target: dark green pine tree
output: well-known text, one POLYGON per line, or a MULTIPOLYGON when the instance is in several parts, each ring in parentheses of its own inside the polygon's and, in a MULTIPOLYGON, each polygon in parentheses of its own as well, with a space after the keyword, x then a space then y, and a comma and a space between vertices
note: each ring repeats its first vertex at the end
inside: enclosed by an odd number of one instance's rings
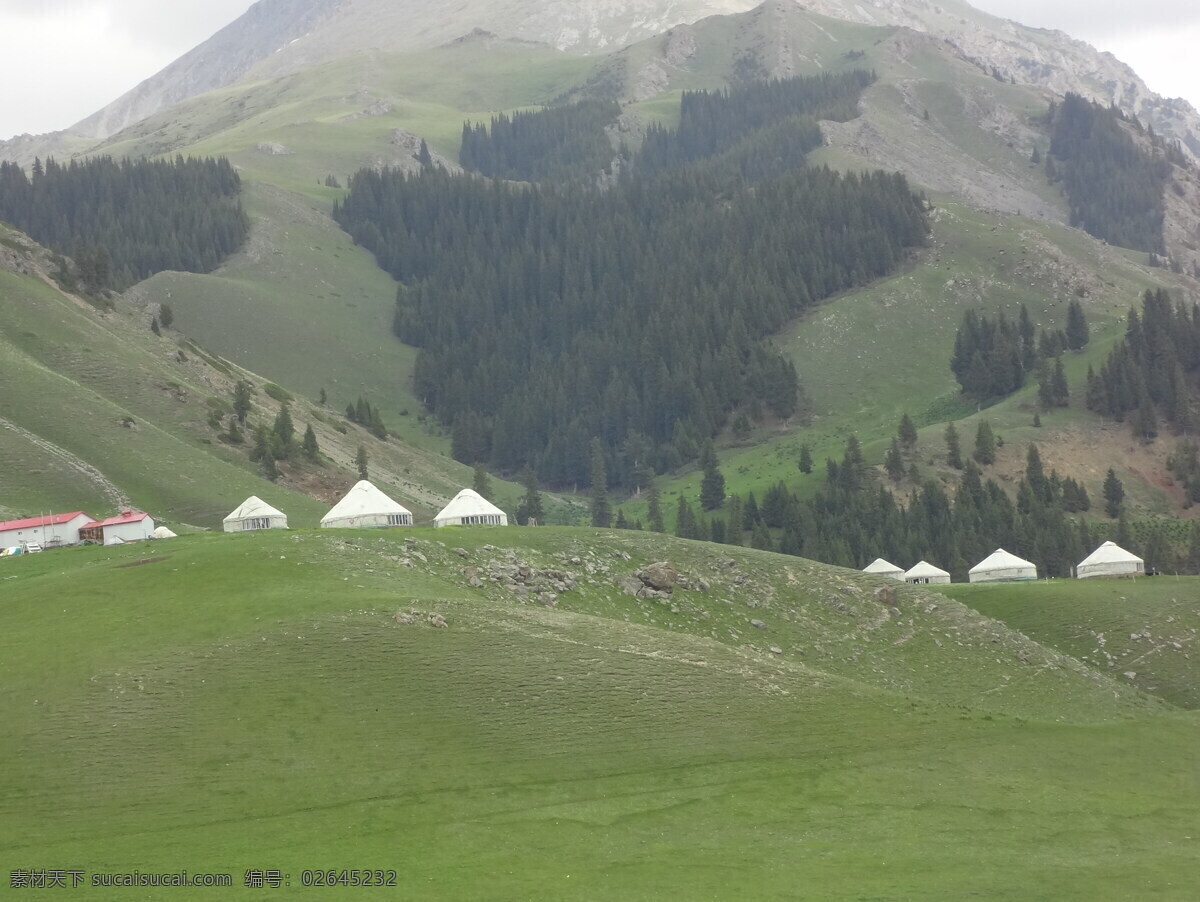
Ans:
POLYGON ((1194 521, 1190 530, 1189 541, 1186 554, 1185 567, 1191 574, 1200 575, 1200 520, 1194 521))
POLYGON ((698 538, 698 524, 694 512, 685 497, 681 493, 677 506, 675 536, 682 538, 698 538))
POLYGON ((799 456, 798 467, 801 472, 806 475, 811 473, 813 468, 813 460, 810 447, 806 444, 802 444, 799 451, 799 456))
POLYGON ((760 521, 756 526, 752 532, 751 541, 751 547, 757 549, 771 551, 776 550, 770 532, 764 523, 760 521))
POLYGON ((1072 300, 1068 306, 1066 330, 1067 347, 1074 351, 1080 351, 1086 346, 1089 340, 1089 327, 1081 304, 1076 300, 1072 300))
POLYGON ((485 465, 481 462, 477 462, 474 467, 473 474, 473 490, 482 497, 490 501, 492 500, 492 488, 490 476, 485 465))
POLYGON ((1134 433, 1145 442, 1152 442, 1158 435, 1158 417, 1154 405, 1144 388, 1140 394, 1138 408, 1133 421, 1134 433))
POLYGON ((947 449, 947 461, 948 465, 956 469, 962 469, 964 464, 961 451, 960 437, 954 422, 949 422, 945 431, 945 441, 947 449))
POLYGON ((307 424, 302 443, 302 452, 307 459, 314 462, 319 459, 319 448, 316 435, 311 424, 307 424))
POLYGON ((432 169, 433 165, 433 159, 425 139, 423 137, 420 142, 419 151, 417 155, 417 160, 423 169, 432 169))
POLYGON ((912 420, 906 411, 902 416, 898 429, 898 434, 899 442, 905 451, 910 452, 915 449, 918 441, 918 435, 917 430, 912 420))
POLYGON ((744 519, 744 504, 742 499, 739 495, 735 494, 730 497, 728 508, 728 518, 726 526, 726 543, 732 545, 741 545, 744 519))
POLYGON ((1105 511, 1110 518, 1118 518, 1122 512, 1125 493, 1121 482, 1111 467, 1107 472, 1103 486, 1103 490, 1105 501, 1105 511))
POLYGON ((979 463, 986 466, 994 463, 996 458, 996 441, 989 422, 985 420, 980 422, 977 430, 973 455, 974 459, 979 463))
POLYGON ((1031 319, 1026 304, 1021 304, 1018 322, 1018 330, 1021 346, 1022 369, 1027 373, 1033 370, 1036 360, 1036 329, 1031 319))
POLYGON ((1043 357, 1039 360, 1037 373, 1038 385, 1038 404, 1044 410, 1049 410, 1055 406, 1055 402, 1053 378, 1053 370, 1048 358, 1043 357))
POLYGON ((701 506, 704 511, 711 511, 721 507, 725 497, 725 479, 719 468, 719 463, 713 443, 709 440, 705 442, 701 452, 700 462, 703 472, 701 485, 700 500, 701 506))
POLYGON ((604 448, 599 438, 593 438, 591 444, 591 461, 590 466, 591 488, 591 524, 596 527, 607 528, 612 525, 612 512, 608 492, 608 482, 604 448))
POLYGON ((1103 382, 1095 373, 1093 367, 1089 364, 1086 380, 1086 390, 1085 403, 1088 410, 1098 413, 1107 413, 1107 401, 1103 382))
POLYGON ((624 514, 623 508, 619 507, 618 506, 616 519, 613 526, 617 529, 626 530, 631 528, 629 523, 624 514))
POLYGON ((278 446, 282 453, 280 458, 290 456, 294 448, 294 437, 295 431, 288 404, 284 401, 281 405, 273 425, 272 432, 278 441, 278 446))
POLYGON ((666 530, 661 505, 660 493, 657 484, 652 481, 647 487, 648 497, 648 526, 651 531, 663 534, 666 530))
POLYGON ((1126 509, 1122 508, 1119 515, 1114 540, 1117 544, 1127 549, 1131 547, 1133 543, 1133 538, 1126 509))
POLYGON ((172 325, 174 321, 173 309, 166 303, 160 304, 159 319, 161 327, 168 330, 172 325))
POLYGON ((905 471, 905 464, 898 439, 894 437, 884 457, 884 465, 888 476, 894 482, 900 482, 903 478, 905 471))
POLYGON ((244 380, 239 380, 234 387, 232 408, 239 424, 244 425, 247 415, 251 408, 251 385, 244 380))
POLYGON ((1052 377, 1051 389, 1054 405, 1058 407, 1065 407, 1069 405, 1070 392, 1061 356, 1055 359, 1052 377))
POLYGON ((355 463, 360 480, 369 480, 369 460, 367 451, 364 445, 359 445, 356 454, 355 463))
POLYGON ((525 488, 525 494, 518 507, 516 514, 517 520, 520 525, 538 525, 544 522, 545 515, 536 472, 531 466, 527 466, 523 472, 522 483, 525 488))

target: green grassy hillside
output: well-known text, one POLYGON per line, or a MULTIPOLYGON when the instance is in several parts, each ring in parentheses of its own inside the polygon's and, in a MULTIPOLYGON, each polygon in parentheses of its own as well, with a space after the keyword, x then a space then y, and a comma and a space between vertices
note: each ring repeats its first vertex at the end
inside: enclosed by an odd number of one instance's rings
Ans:
POLYGON ((1045 644, 1103 671, 1116 674, 1182 708, 1200 709, 1200 685, 1196 680, 1195 654, 1200 623, 1200 585, 1195 578, 1162 577, 1133 580, 1056 580, 1027 584, 988 584, 941 587, 939 591, 1045 644))
MULTIPOLYGON (((233 890, 188 890, 198 898, 261 898, 241 884, 246 868, 279 869, 291 879, 281 899, 322 893, 300 885, 304 869, 395 869, 399 889, 355 889, 361 898, 698 898, 811 896, 828 899, 993 897, 1017 899, 1188 898, 1197 861, 1192 822, 1197 786, 1183 777, 1200 725, 1191 715, 935 594, 902 587, 893 613, 870 596, 880 583, 847 571, 745 550, 587 530, 512 529, 198 536, 122 549, 71 549, 4 561, 0 627, 0 761, 0 853, 16 865, 85 867, 88 872, 216 871, 234 874, 233 890), (618 585, 656 557, 672 560, 686 582, 668 598, 636 599, 618 585), (553 608, 536 601, 539 589, 557 595, 553 608)), ((160 899, 162 890, 91 890, 95 899, 160 899)))
MULTIPOLYGON (((338 408, 321 410, 315 403, 294 399, 291 412, 300 432, 311 422, 326 460, 325 466, 291 467, 279 485, 264 480, 244 449, 222 444, 208 421, 214 407, 228 411, 234 380, 246 379, 257 387, 249 425, 272 422, 279 408, 260 378, 209 353, 173 329, 156 336, 148 327, 152 309, 124 302, 104 312, 56 288, 46 277, 46 253, 20 234, 5 230, 0 275, 0 385, 5 386, 5 400, 0 412, 0 518, 18 517, 52 510, 84 509, 99 517, 131 504, 170 524, 219 529, 221 519, 249 495, 257 494, 289 514, 295 526, 314 526, 328 508, 356 479, 354 457, 359 443, 368 447, 371 473, 380 486, 411 507, 420 519, 429 516, 472 479, 470 470, 438 453, 394 438, 383 443, 360 428, 343 422, 338 408)), ((313 359, 317 351, 278 342, 298 362, 313 359)), ((519 490, 497 482, 501 503, 515 499, 519 490)), ((177 303, 183 320, 186 301, 164 293, 155 302, 177 303)), ((359 360, 344 338, 340 346, 348 358, 359 360)), ((351 400, 361 392, 350 384, 343 389, 351 400)), ((332 336, 337 334, 333 318, 326 323, 332 336)))
POLYGON ((0 327, 0 384, 6 386, 0 449, 5 465, 0 512, 16 517, 50 509, 85 509, 99 517, 132 503, 166 522, 212 526, 249 494, 258 494, 304 518, 323 512, 323 504, 259 479, 244 458, 214 442, 207 432, 205 399, 219 393, 223 375, 202 359, 181 352, 170 338, 155 338, 144 318, 101 313, 34 277, 0 269, 0 304, 4 326, 0 327))
MULTIPOLYGON (((921 35, 824 19, 797 7, 773 5, 743 15, 715 17, 603 57, 574 57, 545 47, 478 36, 418 54, 366 53, 275 79, 240 83, 161 112, 92 150, 112 154, 196 153, 229 155, 242 174, 254 227, 249 244, 212 275, 161 273, 128 293, 133 305, 172 304, 179 331, 238 364, 309 399, 326 389, 333 412, 364 395, 405 442, 378 449, 379 462, 411 501, 430 510, 469 474, 448 459, 449 439, 421 413, 409 379, 416 352, 390 335, 395 285, 327 217, 341 190, 323 184, 330 174, 342 183, 360 166, 413 165, 409 138, 420 134, 443 158, 455 159, 462 123, 577 96, 614 93, 627 103, 618 138, 636 144, 647 121, 674 122, 680 91, 751 78, 866 67, 879 73, 853 123, 824 123, 827 145, 813 154, 813 162, 845 170, 882 167, 906 172, 915 186, 929 190, 936 206, 932 244, 904 272, 833 300, 778 336, 814 399, 816 418, 807 428, 793 423, 764 425, 744 444, 723 436, 718 443, 730 491, 759 493, 781 478, 807 492, 819 479, 824 456, 839 457, 848 434, 857 433, 870 460, 879 461, 901 413, 908 411, 921 427, 923 472, 943 475, 938 459, 944 421, 955 417, 969 439, 974 409, 960 400, 947 366, 955 328, 965 306, 1012 315, 1025 302, 1041 326, 1061 326, 1068 298, 1081 297, 1093 325, 1093 344, 1067 362, 1074 403, 1032 428, 1034 386, 985 412, 1009 443, 996 470, 1010 476, 1028 440, 1041 443, 1047 464, 1082 479, 1096 498, 1107 465, 1115 465, 1137 507, 1160 514, 1178 511, 1161 472, 1168 442, 1143 450, 1080 409, 1086 365, 1101 363, 1127 309, 1147 286, 1188 287, 1187 281, 1063 226, 1065 203, 1028 155, 1047 140, 1036 120, 1050 98, 1026 86, 1006 84, 921 35), (805 482, 794 467, 801 443, 812 447, 819 473, 805 482)), ((687 471, 664 477, 663 491, 697 497, 699 476, 687 471)), ((28 504, 47 504, 64 492, 42 480, 28 504)), ((343 465, 353 457, 354 445, 330 433, 343 465)), ((505 484, 501 494, 515 499, 520 489, 505 484)), ((634 502, 630 514, 645 519, 644 507, 634 502)))

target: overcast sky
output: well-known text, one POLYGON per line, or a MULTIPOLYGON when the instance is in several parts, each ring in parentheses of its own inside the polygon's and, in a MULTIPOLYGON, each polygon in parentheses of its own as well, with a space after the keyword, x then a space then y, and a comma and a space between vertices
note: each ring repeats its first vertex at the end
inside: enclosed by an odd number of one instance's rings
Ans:
MULTIPOLYGON (((236 18, 252 4, 252 0, 0 0, 0 139, 27 132, 35 134, 65 128, 95 112, 236 18)), ((1057 28, 1113 53, 1132 66, 1154 91, 1169 96, 1184 96, 1200 109, 1200 66, 1194 62, 1200 45, 1200 1, 1186 0, 970 0, 975 7, 1034 26, 1057 28)))

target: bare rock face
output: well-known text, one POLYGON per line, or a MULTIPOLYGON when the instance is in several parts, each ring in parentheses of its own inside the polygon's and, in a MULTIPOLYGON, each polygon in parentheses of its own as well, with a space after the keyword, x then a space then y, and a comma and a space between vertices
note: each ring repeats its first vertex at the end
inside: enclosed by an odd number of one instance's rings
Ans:
POLYGON ((671 593, 678 581, 679 577, 677 569, 671 564, 667 562, 656 562, 636 572, 635 576, 647 587, 657 591, 671 593))

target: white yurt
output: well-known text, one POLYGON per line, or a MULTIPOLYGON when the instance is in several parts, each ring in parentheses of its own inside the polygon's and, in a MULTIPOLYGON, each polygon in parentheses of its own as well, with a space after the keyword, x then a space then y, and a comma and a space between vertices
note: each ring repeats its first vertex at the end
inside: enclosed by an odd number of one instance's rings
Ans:
POLYGON ((347 493, 322 519, 320 524, 322 528, 383 528, 413 525, 413 516, 411 512, 385 494, 370 482, 363 480, 356 483, 347 493))
POLYGON ((863 569, 864 573, 881 576, 887 576, 901 581, 905 578, 903 569, 881 558, 877 558, 873 562, 863 569))
POLYGON ((285 514, 265 502, 256 496, 250 496, 223 520, 223 528, 225 532, 238 532, 288 528, 287 518, 285 514))
POLYGON ((905 582, 911 584, 948 584, 952 581, 949 573, 923 560, 904 573, 903 577, 905 582))
POLYGON ((157 539, 165 539, 178 537, 176 533, 165 526, 159 526, 152 532, 152 538, 157 539))
POLYGON ((1035 564, 1020 558, 1002 549, 998 549, 968 571, 970 583, 1000 581, 1037 580, 1037 569, 1035 564))
POLYGON ((462 525, 507 525, 507 517, 504 512, 471 489, 463 489, 451 501, 434 519, 435 527, 462 525))
POLYGON ((1080 579, 1099 577, 1118 577, 1144 574, 1144 561, 1111 541, 1106 541, 1076 567, 1076 576, 1080 579))

